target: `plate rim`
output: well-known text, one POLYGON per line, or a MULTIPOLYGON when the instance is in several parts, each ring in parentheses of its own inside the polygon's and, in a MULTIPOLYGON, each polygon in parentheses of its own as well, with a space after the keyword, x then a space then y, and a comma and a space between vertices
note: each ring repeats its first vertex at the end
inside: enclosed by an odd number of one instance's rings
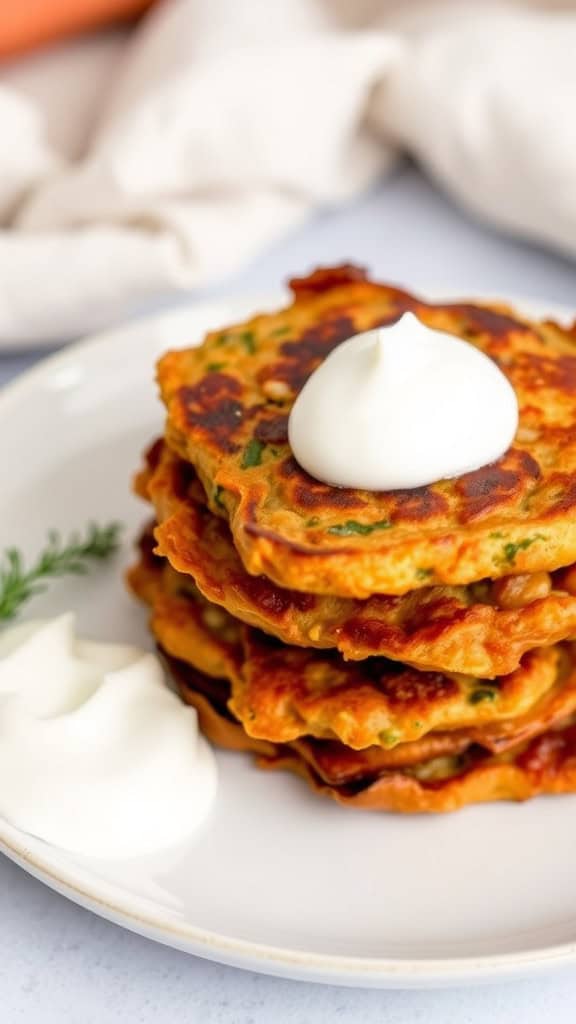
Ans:
POLYGON ((81 882, 83 874, 89 879, 95 879, 91 872, 76 865, 73 869, 55 868, 48 854, 45 858, 29 849, 29 837, 0 820, 0 851, 29 874, 59 894, 108 921, 144 937, 195 956, 238 968, 290 979, 356 987, 389 988, 432 988, 510 980, 528 973, 541 973, 572 964, 576 961, 576 941, 521 952, 456 958, 419 959, 347 956, 296 950, 236 938, 185 923, 180 924, 157 917, 138 904, 137 896, 117 897, 105 896, 106 883, 99 879, 97 884, 104 892, 81 882), (10 830, 15 834, 15 842, 9 839, 10 830))
MULTIPOLYGON (((25 871, 68 899, 109 921, 158 942, 207 959, 236 967, 288 978, 351 986, 389 988, 438 987, 509 979, 576 963, 576 940, 523 951, 446 958, 360 957, 310 952, 269 945, 214 932, 184 922, 178 923, 139 904, 138 897, 128 894, 123 899, 120 887, 113 896, 106 891, 115 889, 78 864, 58 864, 58 856, 65 853, 25 834, 0 817, 0 851, 25 871), (41 853, 31 850, 31 844, 40 846, 41 853)), ((31 389, 39 385, 56 370, 111 348, 129 337, 134 344, 140 329, 148 330, 192 316, 209 315, 212 310, 222 309, 224 315, 239 315, 234 310, 256 308, 278 300, 282 293, 278 291, 262 295, 233 296, 187 304, 139 318, 84 338, 44 358, 0 390, 0 419, 31 389)), ((500 300, 536 317, 575 318, 571 308, 561 303, 515 295, 500 300)), ((464 296, 449 294, 446 289, 429 288, 420 290, 432 298, 463 302, 464 296)), ((474 301, 494 301, 494 296, 481 294, 474 301)))

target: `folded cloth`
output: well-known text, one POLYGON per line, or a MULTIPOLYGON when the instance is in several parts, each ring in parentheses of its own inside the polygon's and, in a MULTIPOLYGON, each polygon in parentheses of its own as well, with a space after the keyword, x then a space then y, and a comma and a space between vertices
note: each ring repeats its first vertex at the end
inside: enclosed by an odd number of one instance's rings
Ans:
POLYGON ((72 43, 0 73, 0 126, 5 142, 0 151, 0 345, 37 344, 86 332, 127 316, 143 298, 202 286, 241 265, 280 233, 301 221, 319 206, 352 198, 389 169, 399 151, 411 151, 462 204, 502 227, 576 255, 576 61, 576 12, 521 9, 517 6, 442 5, 320 0, 163 0, 128 39, 122 34, 72 43))

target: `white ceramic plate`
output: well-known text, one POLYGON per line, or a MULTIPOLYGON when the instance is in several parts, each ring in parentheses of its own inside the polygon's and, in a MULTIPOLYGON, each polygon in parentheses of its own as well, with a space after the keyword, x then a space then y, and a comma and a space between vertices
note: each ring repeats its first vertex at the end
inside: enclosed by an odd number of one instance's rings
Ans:
MULTIPOLYGON (((215 811, 200 833, 180 849, 130 862, 106 862, 76 857, 49 846, 0 821, 0 847, 13 860, 63 894, 107 918, 157 940, 218 961, 285 976, 354 985, 402 987, 452 984, 513 976, 576 960, 576 798, 563 797, 471 808, 451 816, 411 818, 346 810, 316 797, 296 777, 258 772, 245 755, 218 753, 221 783, 215 811)), ((129 493, 129 481, 144 446, 161 427, 161 413, 153 381, 153 363, 162 350, 191 343, 205 332, 253 309, 255 300, 183 310, 113 332, 74 347, 36 367, 0 397, 2 543, 16 544, 31 553, 40 546, 47 528, 73 529, 92 519, 122 518, 127 524, 123 564, 130 559, 130 539, 147 512, 129 493)), ((37 616, 75 607, 86 635, 148 644, 144 611, 124 593, 119 562, 79 581, 55 583, 49 595, 36 600, 30 612, 37 616)))

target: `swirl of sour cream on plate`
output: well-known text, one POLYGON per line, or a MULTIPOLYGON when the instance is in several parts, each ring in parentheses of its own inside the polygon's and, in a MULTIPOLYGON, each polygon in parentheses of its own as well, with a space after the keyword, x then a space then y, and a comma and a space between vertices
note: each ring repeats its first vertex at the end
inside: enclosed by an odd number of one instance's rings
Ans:
POLYGON ((156 656, 131 646, 90 642, 76 638, 74 614, 68 613, 53 620, 16 625, 0 634, 0 812, 11 824, 48 842, 77 853, 99 857, 131 857, 169 846, 187 837, 206 816, 216 795, 217 773, 213 752, 198 730, 196 710, 184 705, 167 686, 162 667, 156 656))
POLYGON ((294 404, 289 419, 289 440, 296 460, 313 477, 331 485, 375 491, 415 488, 470 472, 497 460, 510 446, 518 425, 518 405, 514 389, 495 362, 473 345, 447 333, 427 327, 411 313, 405 313, 395 324, 357 334, 334 349, 307 381, 294 404))

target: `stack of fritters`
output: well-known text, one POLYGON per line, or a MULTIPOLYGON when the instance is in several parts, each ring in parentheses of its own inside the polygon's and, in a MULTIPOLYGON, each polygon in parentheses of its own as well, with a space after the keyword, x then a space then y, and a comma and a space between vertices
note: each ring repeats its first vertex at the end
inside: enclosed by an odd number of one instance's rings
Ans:
POLYGON ((444 811, 472 802, 576 791, 576 647, 576 509, 576 332, 549 322, 533 324, 504 309, 468 304, 430 304, 392 287, 369 282, 361 270, 346 265, 291 282, 295 301, 285 309, 208 335, 200 347, 167 353, 159 362, 158 379, 167 414, 165 437, 151 448, 135 489, 154 506, 155 524, 142 536, 140 562, 130 571, 130 585, 152 608, 151 626, 185 700, 197 707, 205 734, 225 747, 256 752, 261 767, 288 767, 343 804, 405 811, 444 811), (497 463, 461 477, 412 490, 378 493, 330 487, 311 478, 294 461, 286 438, 289 409, 307 378, 334 347, 357 332, 392 323, 408 309, 429 326, 458 335, 491 356, 514 385, 520 408, 520 426, 513 446, 497 463))

